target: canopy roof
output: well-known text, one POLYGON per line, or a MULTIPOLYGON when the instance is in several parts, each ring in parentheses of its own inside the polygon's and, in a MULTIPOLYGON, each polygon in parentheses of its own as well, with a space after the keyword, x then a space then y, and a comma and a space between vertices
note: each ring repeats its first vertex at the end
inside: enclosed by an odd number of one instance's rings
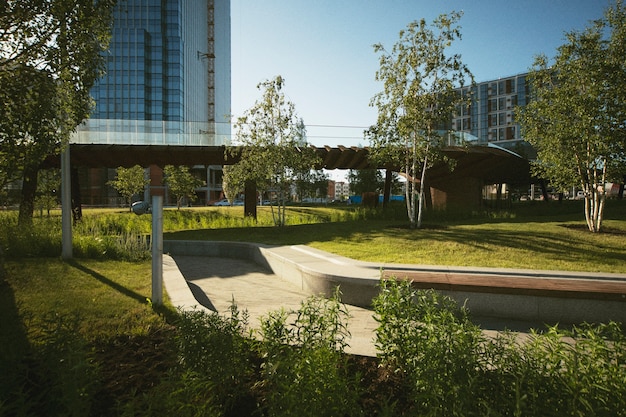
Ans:
MULTIPOLYGON (((157 165, 162 167, 166 165, 225 165, 236 163, 236 158, 226 156, 224 146, 191 146, 71 144, 70 152, 72 167, 129 167, 137 164, 142 166, 157 165)), ((453 171, 444 162, 429 169, 429 176, 431 180, 445 179, 458 176, 480 178, 489 183, 527 183, 531 181, 529 161, 505 149, 495 146, 472 145, 467 147, 453 146, 444 148, 444 155, 456 161, 453 171)), ((391 169, 397 172, 402 171, 401 167, 375 165, 369 159, 369 148, 349 147, 340 146, 336 147, 325 146, 315 148, 322 161, 319 167, 330 170, 339 169, 391 169)), ((46 166, 59 166, 59 156, 47 159, 46 166)))

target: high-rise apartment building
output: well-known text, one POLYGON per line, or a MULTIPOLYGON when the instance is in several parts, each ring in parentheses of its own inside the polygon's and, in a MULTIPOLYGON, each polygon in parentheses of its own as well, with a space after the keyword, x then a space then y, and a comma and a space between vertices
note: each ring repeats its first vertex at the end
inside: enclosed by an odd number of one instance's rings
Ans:
POLYGON ((478 83, 473 87, 467 87, 457 90, 462 94, 472 93, 471 105, 467 106, 459 106, 452 121, 452 129, 457 131, 466 132, 478 138, 478 142, 486 144, 491 142, 505 148, 512 149, 523 140, 520 130, 519 124, 515 122, 514 112, 516 106, 525 106, 528 101, 529 93, 526 79, 527 73, 500 79, 478 83))
MULTIPOLYGON (((125 0, 119 2, 115 11, 111 43, 106 62, 106 73, 93 88, 92 95, 95 100, 95 108, 91 116, 78 130, 71 143, 89 144, 190 145, 216 146, 225 144, 230 137, 230 0, 125 0)), ((91 178, 81 178, 81 184, 91 184, 90 190, 83 190, 83 201, 88 204, 106 204, 111 201, 97 201, 101 196, 93 195, 94 182, 106 182, 112 175, 110 171, 99 180, 94 169, 83 174, 91 178)), ((209 169, 205 199, 210 199, 210 188, 214 186, 209 169)), ((110 200, 111 189, 103 200, 110 200)))

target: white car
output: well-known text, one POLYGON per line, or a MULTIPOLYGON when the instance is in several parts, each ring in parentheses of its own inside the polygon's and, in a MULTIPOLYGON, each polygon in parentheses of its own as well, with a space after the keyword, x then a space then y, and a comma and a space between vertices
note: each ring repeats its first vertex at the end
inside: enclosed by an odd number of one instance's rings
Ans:
POLYGON ((229 206, 231 205, 229 201, 227 199, 223 199, 218 201, 212 204, 215 206, 229 206))

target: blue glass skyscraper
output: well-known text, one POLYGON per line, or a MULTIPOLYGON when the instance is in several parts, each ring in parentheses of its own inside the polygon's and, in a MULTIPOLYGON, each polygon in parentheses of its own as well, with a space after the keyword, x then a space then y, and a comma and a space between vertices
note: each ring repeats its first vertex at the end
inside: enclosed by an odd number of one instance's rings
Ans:
POLYGON ((73 139, 75 143, 202 145, 221 145, 229 138, 230 88, 230 0, 120 0, 115 12, 111 43, 106 64, 106 74, 91 91, 96 105, 90 119, 85 122, 73 139))
MULTIPOLYGON (((217 146, 225 144, 230 138, 230 52, 230 0, 119 0, 115 10, 110 48, 106 56, 105 74, 91 90, 95 105, 90 118, 80 125, 70 142, 79 145, 138 145, 217 146)), ((120 203, 117 191, 107 184, 115 175, 116 162, 113 166, 83 170, 79 172, 82 198, 85 204, 108 205, 120 203)), ((207 184, 198 191, 199 200, 210 201, 221 194, 221 167, 197 166, 196 172, 207 184)), ((152 179, 149 193, 165 193, 167 203, 167 190, 162 186, 160 168, 153 166, 145 172, 152 179)))

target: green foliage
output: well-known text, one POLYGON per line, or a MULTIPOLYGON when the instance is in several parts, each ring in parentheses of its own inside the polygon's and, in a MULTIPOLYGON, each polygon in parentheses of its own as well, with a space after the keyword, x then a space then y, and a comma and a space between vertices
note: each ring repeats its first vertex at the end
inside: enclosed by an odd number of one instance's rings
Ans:
POLYGON ((80 318, 76 316, 47 313, 42 321, 37 333, 31 335, 31 345, 26 352, 22 352, 21 361, 17 363, 17 372, 13 372, 14 380, 10 381, 10 385, 6 385, 7 381, 3 381, 3 390, 0 394, 0 415, 30 415, 73 416, 82 417, 90 414, 93 397, 98 385, 96 368, 93 363, 86 342, 79 332, 80 318), (11 397, 15 401, 5 401, 11 397))
POLYGON ((230 410, 238 406, 239 402, 248 399, 252 374, 254 369, 252 365, 252 345, 250 335, 247 329, 248 321, 247 312, 240 312, 233 302, 230 312, 230 317, 222 316, 216 313, 203 311, 182 311, 178 327, 177 343, 181 360, 185 370, 199 376, 211 383, 213 396, 225 410, 230 410))
POLYGON ((348 176, 348 181, 350 184, 350 190, 352 194, 359 195, 368 192, 382 192, 384 188, 384 181, 381 171, 372 169, 370 170, 350 170, 348 176))
POLYGON ((500 333, 491 339, 482 336, 479 328, 470 322, 467 312, 450 299, 432 291, 412 290, 410 281, 381 281, 381 292, 374 302, 375 316, 379 324, 376 335, 376 342, 383 365, 402 375, 406 387, 411 390, 410 400, 412 411, 418 415, 439 416, 464 415, 531 416, 593 415, 598 416, 625 415, 626 395, 625 334, 620 324, 613 323, 575 327, 570 331, 561 330, 555 326, 542 333, 535 331, 527 338, 508 332, 500 333))
POLYGON ((166 165, 164 169, 164 182, 168 187, 172 194, 176 197, 177 207, 179 210, 183 199, 193 199, 195 196, 195 190, 204 184, 204 181, 192 175, 192 174, 187 166, 180 166, 166 165))
POLYGON ((446 55, 446 50, 456 40, 461 38, 460 28, 457 24, 462 15, 461 11, 448 14, 442 14, 429 25, 424 19, 410 23, 405 30, 400 32, 398 41, 389 53, 381 44, 374 45, 375 52, 380 54, 380 67, 376 74, 376 80, 383 82, 383 91, 374 96, 370 104, 378 108, 378 122, 365 132, 371 143, 372 157, 381 163, 398 167, 411 179, 406 193, 407 213, 412 227, 421 227, 425 176, 426 169, 444 158, 439 151, 446 145, 446 135, 442 135, 440 131, 447 123, 458 105, 466 104, 469 97, 457 94, 455 88, 464 86, 467 78, 473 83, 473 76, 462 62, 459 54, 446 55), (420 185, 418 191, 417 178, 420 185))
POLYGON ((59 202, 59 198, 58 198, 61 182, 60 175, 60 171, 56 169, 41 170, 38 175, 37 196, 35 202, 35 208, 39 210, 42 216, 45 209, 48 217, 50 216, 50 211, 58 206, 59 202))
POLYGON ((144 168, 138 165, 129 168, 119 167, 116 170, 116 178, 108 182, 108 185, 110 185, 117 190, 119 194, 125 198, 130 207, 132 197, 143 192, 145 188, 149 183, 150 179, 146 177, 144 168))
POLYGON ((621 181, 626 170, 626 134, 623 121, 626 108, 624 97, 626 86, 626 67, 624 63, 624 46, 626 39, 626 12, 620 0, 607 10, 605 18, 595 22, 584 31, 566 33, 567 43, 559 47, 554 63, 549 63, 547 57, 543 55, 537 57, 529 78, 532 88, 532 99, 529 104, 519 110, 519 120, 525 138, 537 151, 537 160, 533 167, 536 175, 549 180, 552 186, 561 190, 576 186, 585 192, 585 216, 589 230, 595 232, 601 230, 606 194, 605 183, 612 181, 621 181))
POLYGON ((228 315, 196 311, 186 312, 162 311, 176 327, 170 326, 144 303, 150 287, 148 262, 138 267, 128 263, 87 261, 70 264, 56 260, 10 262, 6 281, 0 281, 0 354, 0 415, 154 416, 166 413, 178 416, 393 416, 626 416, 626 335, 621 324, 582 325, 565 331, 555 326, 526 336, 506 332, 485 338, 471 322, 467 311, 447 297, 432 291, 416 291, 403 281, 381 282, 381 293, 374 309, 380 325, 376 338, 381 350, 380 363, 372 358, 369 369, 354 367, 358 360, 342 353, 348 336, 345 325, 348 314, 337 294, 329 300, 313 296, 293 312, 280 310, 269 313, 261 322, 260 341, 252 340, 246 313, 238 310, 234 302, 228 315))
POLYGON ((278 207, 274 220, 275 225, 285 226, 285 204, 290 196, 290 188, 298 176, 315 168, 320 159, 313 149, 307 146, 304 122, 297 116, 294 104, 286 99, 283 90, 284 80, 280 75, 273 79, 262 82, 257 86, 262 92, 262 97, 236 121, 236 145, 227 149, 227 155, 238 160, 234 168, 225 171, 227 184, 241 191, 246 181, 252 181, 261 193, 268 191, 275 193, 278 207))
POLYGON ((305 198, 321 198, 326 199, 328 192, 328 186, 329 176, 321 170, 315 170, 313 171, 306 171, 296 174, 296 178, 295 183, 299 200, 303 202, 305 198))
POLYGON ((224 414, 219 406, 218 400, 213 393, 215 387, 214 383, 202 375, 191 372, 186 372, 179 375, 175 374, 167 377, 159 382, 153 389, 139 396, 135 396, 127 403, 122 406, 121 417, 159 417, 166 415, 180 417, 222 417, 224 414))
POLYGON ((454 301, 433 291, 417 291, 412 289, 409 281, 388 281, 382 280, 380 286, 380 293, 373 302, 375 318, 379 325, 376 332, 376 345, 383 364, 401 372, 407 382, 415 408, 420 415, 440 415, 444 416, 463 415, 474 406, 473 402, 476 398, 472 394, 476 387, 477 372, 480 367, 480 347, 483 341, 480 329, 469 320, 468 312, 463 308, 458 308, 454 301))
POLYGON ((37 166, 45 156, 58 152, 60 143, 56 130, 59 124, 57 120, 60 104, 56 102, 56 86, 52 74, 17 63, 10 71, 0 69, 0 99, 4 104, 0 109, 0 186, 4 187, 9 182, 19 178, 26 166, 37 166))
POLYGON ((31 223, 35 188, 38 168, 47 157, 58 153, 68 143, 70 134, 89 115, 93 103, 89 91, 101 74, 109 42, 114 0, 95 1, 91 0, 47 0, 30 2, 14 1, 3 2, 0 28, 0 100, 3 104, 0 110, 0 187, 21 176, 23 180, 20 223, 27 225, 31 223))
POLYGON ((262 364, 263 390, 266 394, 263 406, 271 416, 343 416, 360 415, 358 404, 358 387, 353 379, 347 374, 344 360, 343 351, 347 344, 346 339, 349 335, 346 326, 348 314, 337 293, 332 299, 313 297, 302 303, 301 307, 296 313, 289 313, 283 310, 272 312, 261 320, 261 353, 264 360, 262 364), (290 325, 288 321, 291 315, 295 315, 295 321, 290 325))

